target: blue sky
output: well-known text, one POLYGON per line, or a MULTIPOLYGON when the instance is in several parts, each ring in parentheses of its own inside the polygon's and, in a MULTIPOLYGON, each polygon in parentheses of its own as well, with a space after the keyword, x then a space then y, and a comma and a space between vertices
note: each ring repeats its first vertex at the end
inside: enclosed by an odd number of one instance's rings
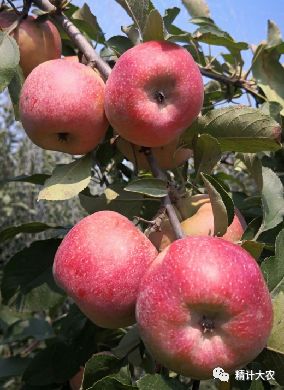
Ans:
MULTIPOLYGON (((236 40, 245 40, 255 44, 265 38, 267 19, 273 19, 279 26, 283 28, 284 20, 284 0, 207 0, 211 13, 212 17, 219 26, 233 35, 236 40)), ((115 0, 96 0, 88 1, 87 2, 92 9, 107 36, 111 36, 120 33, 120 26, 131 23, 127 15, 116 2, 115 0)), ((161 13, 167 8, 177 7, 181 8, 181 12, 177 19, 180 26, 186 28, 188 25, 189 15, 183 7, 181 0, 151 0, 161 13)), ((74 4, 82 5, 84 1, 76 0, 74 4)))
MULTIPOLYGON (((231 34, 236 41, 244 41, 255 44, 266 38, 267 20, 272 19, 280 28, 283 33, 284 27, 284 0, 207 0, 211 12, 211 16, 220 27, 231 34)), ((88 1, 87 2, 98 19, 98 21, 107 37, 110 37, 121 33, 120 26, 130 24, 131 20, 121 7, 117 4, 115 0, 96 0, 88 1)), ((163 15, 165 8, 177 7, 181 8, 181 12, 177 19, 177 24, 182 28, 192 31, 193 27, 189 22, 189 16, 182 4, 181 0, 152 0, 154 4, 163 15)), ((75 0, 74 4, 79 5, 83 4, 83 0, 75 0)), ((247 52, 246 59, 250 55, 247 52)))

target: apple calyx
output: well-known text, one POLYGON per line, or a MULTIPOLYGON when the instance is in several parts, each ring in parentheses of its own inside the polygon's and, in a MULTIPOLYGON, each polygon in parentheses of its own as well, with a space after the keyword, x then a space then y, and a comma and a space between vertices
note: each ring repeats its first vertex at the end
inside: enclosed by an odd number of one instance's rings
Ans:
POLYGON ((207 315, 203 315, 201 321, 200 320, 200 325, 204 334, 207 333, 213 333, 213 331, 215 328, 215 324, 214 319, 211 318, 206 316, 207 315))
POLYGON ((61 142, 68 142, 69 134, 70 133, 64 132, 60 132, 56 135, 58 135, 58 140, 61 142))
POLYGON ((159 103, 157 104, 161 104, 165 103, 166 98, 164 93, 161 91, 156 91, 154 94, 154 96, 155 100, 159 103))

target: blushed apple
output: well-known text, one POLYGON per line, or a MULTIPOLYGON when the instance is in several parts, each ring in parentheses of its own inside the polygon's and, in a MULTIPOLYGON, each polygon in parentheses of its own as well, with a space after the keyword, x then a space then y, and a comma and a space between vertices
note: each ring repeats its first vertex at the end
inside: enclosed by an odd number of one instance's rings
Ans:
MULTIPOLYGON (((25 77, 39 64, 49 60, 61 58, 61 37, 55 25, 50 20, 43 21, 30 15, 27 16, 27 17, 21 20, 18 27, 14 29, 11 35, 18 42, 20 53, 20 65, 23 71, 25 77)), ((2 11, 0 14, 0 24, 1 28, 8 28, 17 20, 18 16, 13 12, 2 11)))
POLYGON ((156 249, 144 234, 140 231, 125 217, 118 213, 111 211, 100 211, 86 217, 76 224, 66 236, 59 247, 54 260, 53 271, 55 280, 75 302, 85 315, 97 325, 107 328, 116 328, 130 325, 135 322, 135 306, 139 285, 142 277, 157 255, 156 249))
POLYGON ((103 138, 109 125, 104 113, 104 96, 105 84, 97 72, 90 68, 78 62, 59 59, 45 62, 36 67, 28 77, 23 86, 20 97, 20 116, 24 129, 31 140, 37 145, 44 149, 52 150, 81 155, 93 150, 103 138))
POLYGON ((160 147, 168 144, 179 136, 196 118, 201 110, 203 102, 203 84, 201 75, 197 65, 188 51, 177 44, 165 41, 151 41, 138 45, 128 50, 119 58, 106 83, 105 110, 109 121, 115 130, 125 139, 134 144, 149 147, 160 147))
POLYGON ((160 364, 180 374, 196 379, 207 379, 212 378, 213 369, 220 366, 228 373, 243 367, 257 356, 265 346, 271 330, 273 313, 270 295, 259 267, 255 260, 242 247, 219 238, 202 236, 180 238, 160 253, 152 264, 142 281, 139 292, 136 309, 136 317, 141 337, 149 351, 160 364))
MULTIPOLYGON (((181 226, 184 234, 189 236, 194 235, 201 236, 205 235, 214 236, 214 217, 210 201, 209 196, 200 194, 192 197, 191 201, 187 203, 188 209, 188 214, 196 213, 181 222, 181 226)), ((154 232, 150 234, 149 238, 156 248, 160 251, 164 249, 176 239, 175 233, 167 217, 162 223, 159 231, 154 232)), ((236 207, 233 222, 228 227, 226 233, 221 237, 224 239, 231 242, 236 242, 240 241, 247 225, 244 218, 238 209, 236 207)), ((185 210, 183 210, 184 214, 185 210)))

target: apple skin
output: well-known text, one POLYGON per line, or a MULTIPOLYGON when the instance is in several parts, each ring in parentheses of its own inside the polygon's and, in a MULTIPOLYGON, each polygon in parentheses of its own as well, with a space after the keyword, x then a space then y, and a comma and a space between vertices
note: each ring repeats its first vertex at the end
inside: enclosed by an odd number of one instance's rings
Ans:
POLYGON ((106 83, 105 110, 109 121, 114 129, 125 139, 134 144, 149 147, 160 147, 168 144, 179 136, 196 118, 201 110, 203 102, 203 81, 197 65, 188 51, 176 44, 165 41, 150 41, 138 45, 125 52, 117 61, 106 83))
MULTIPOLYGON (((21 21, 19 26, 10 34, 18 42, 20 53, 20 65, 23 71, 25 78, 36 67, 41 63, 49 60, 61 58, 61 37, 55 25, 50 21, 40 21, 33 16, 30 15, 21 21)), ((4 12, 0 12, 0 26, 3 28, 8 28, 16 21, 18 16, 13 12, 2 11, 4 12)))
MULTIPOLYGON (((209 197, 208 195, 197 195, 192 197, 191 202, 191 208, 189 208, 189 214, 195 210, 195 214, 181 222, 182 229, 185 235, 190 236, 194 235, 199 236, 214 235, 214 217, 209 197)), ((160 253, 163 250, 174 241, 176 237, 171 224, 167 218, 161 223, 161 230, 150 234, 149 238, 160 253)), ((225 240, 232 242, 236 242, 240 241, 247 225, 242 215, 239 210, 235 207, 235 215, 233 221, 225 233, 222 237, 225 240)))
POLYGON ((140 231, 125 217, 113 211, 100 211, 86 217, 76 224, 66 236, 59 247, 56 254, 53 267, 54 278, 57 283, 75 302, 84 314, 97 325, 106 328, 116 328, 128 326, 135 322, 135 306, 139 285, 142 277, 157 255, 156 249, 144 234, 140 231))
POLYGON ((273 314, 270 295, 260 270, 255 260, 243 248, 219 238, 203 236, 199 237, 194 236, 175 241, 156 258, 145 275, 140 286, 136 308, 136 316, 140 334, 146 346, 157 361, 166 367, 180 374, 196 379, 211 379, 214 367, 221 367, 227 372, 231 373, 235 370, 243 367, 257 356, 265 346, 272 328, 273 314))
POLYGON ((96 71, 78 62, 59 59, 45 62, 36 67, 27 78, 23 86, 20 97, 20 115, 23 126, 30 139, 37 145, 44 149, 66 152, 70 154, 84 154, 94 149, 105 135, 108 125, 104 112, 104 94, 105 84, 96 71))
MULTIPOLYGON (((179 140, 177 139, 167 145, 155 148, 152 149, 153 154, 157 160, 158 165, 162 169, 172 169, 177 167, 183 164, 188 159, 193 156, 193 151, 187 148, 178 147, 179 140)), ((150 170, 150 167, 144 153, 140 151, 141 147, 137 145, 131 143, 119 137, 116 144, 120 152, 130 161, 134 164, 139 168, 137 169, 150 170)))

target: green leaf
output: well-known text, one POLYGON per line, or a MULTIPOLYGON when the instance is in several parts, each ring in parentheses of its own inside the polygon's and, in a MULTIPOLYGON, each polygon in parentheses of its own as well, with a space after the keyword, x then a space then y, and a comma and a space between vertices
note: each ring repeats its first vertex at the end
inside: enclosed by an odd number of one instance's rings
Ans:
POLYGON ((199 28, 191 35, 196 41, 218 46, 222 46, 226 47, 239 63, 243 63, 240 53, 243 50, 247 50, 250 46, 245 42, 237 42, 226 32, 221 29, 215 24, 213 20, 207 17, 198 17, 191 19, 191 23, 199 25, 199 28))
POLYGON ((35 318, 30 318, 29 320, 19 321, 11 326, 9 328, 5 333, 3 340, 0 342, 3 344, 11 343, 12 342, 25 340, 29 338, 32 338, 39 341, 48 339, 49 338, 54 337, 54 333, 52 328, 50 324, 46 320, 35 318))
POLYGON ((275 372, 275 378, 278 383, 283 386, 284 384, 284 373, 283 369, 284 363, 284 354, 279 353, 274 351, 267 348, 266 347, 256 359, 259 363, 260 362, 265 370, 271 370, 275 372))
POLYGON ((125 186, 125 191, 135 192, 146 195, 154 197, 164 197, 168 194, 167 183, 163 180, 155 178, 149 178, 145 179, 139 179, 132 182, 126 187, 125 186))
POLYGON ((138 380, 137 385, 139 390, 185 390, 187 387, 174 378, 166 378, 158 374, 157 374, 152 375, 148 374, 138 380))
POLYGON ((263 383, 261 380, 253 380, 251 383, 251 384, 249 388, 249 390, 265 390, 263 383))
POLYGON ((20 119, 19 114, 19 102, 20 94, 24 81, 24 77, 21 69, 19 65, 16 68, 14 76, 8 86, 9 93, 13 106, 15 119, 18 120, 20 119))
POLYGON ((182 2, 192 17, 210 17, 210 11, 208 6, 205 0, 182 0, 182 2))
POLYGON ((83 382, 83 389, 87 389, 101 379, 111 374, 116 373, 121 369, 122 363, 120 360, 110 353, 100 353, 92 356, 88 361, 85 366, 83 382))
POLYGON ((281 292, 284 292, 284 254, 283 250, 284 246, 284 229, 279 234, 276 239, 275 246, 275 256, 267 258, 262 262, 261 267, 262 271, 270 292, 271 292, 272 296, 275 296, 281 292))
POLYGON ((128 39, 132 42, 133 45, 141 44, 140 33, 138 29, 139 28, 136 28, 134 24, 130 26, 122 26, 121 28, 122 32, 123 32, 127 35, 128 39))
POLYGON ((208 134, 202 134, 197 137, 194 143, 194 163, 196 174, 197 179, 201 172, 210 174, 215 166, 221 158, 221 152, 220 145, 216 138, 213 137, 208 134))
POLYGON ((58 165, 53 172, 51 177, 45 181, 44 188, 40 192, 38 196, 38 200, 66 200, 76 196, 84 189, 87 187, 91 179, 91 173, 92 159, 90 154, 89 154, 69 164, 62 165, 58 165))
POLYGON ((23 299, 25 295, 35 288, 40 286, 45 283, 55 291, 59 291, 54 282, 52 272, 52 267, 55 254, 61 240, 57 239, 51 239, 49 240, 37 241, 15 254, 5 266, 4 269, 1 290, 4 304, 7 304, 12 299, 23 299))
POLYGON ((246 241, 243 241, 241 246, 244 249, 248 252, 257 260, 259 259, 262 252, 265 246, 265 244, 260 242, 258 242, 251 240, 245 240, 246 241))
POLYGON ((247 168, 249 172, 255 181, 256 184, 259 191, 261 192, 263 187, 262 165, 261 161, 257 155, 256 154, 248 153, 242 154, 240 153, 236 156, 238 157, 243 161, 247 168))
POLYGON ((122 54, 126 51, 133 47, 133 45, 131 41, 128 37, 117 35, 119 36, 114 36, 110 38, 110 39, 106 41, 106 45, 110 48, 114 50, 117 54, 121 55, 122 54))
MULTIPOLYGON (((284 314, 283 310, 284 304, 284 292, 282 291, 274 298, 273 303, 273 309, 274 315, 273 324, 273 328, 270 335, 268 342, 268 348, 281 353, 284 355, 284 340, 283 336, 284 332, 284 314)), ((275 273, 277 272, 275 269, 275 273)))
POLYGON ((142 33, 145 27, 147 19, 147 17, 152 9, 154 8, 150 0, 114 0, 118 3, 123 7, 139 29, 142 36, 142 33))
POLYGON ((210 175, 201 173, 201 175, 209 195, 213 213, 214 217, 214 235, 222 236, 226 233, 228 226, 232 223, 234 216, 234 205, 232 200, 224 189, 219 182, 210 175))
POLYGON ((78 27, 82 30, 86 32, 91 39, 95 40, 95 41, 103 44, 105 42, 104 35, 104 34, 101 28, 98 23, 96 16, 92 14, 92 13, 88 4, 84 3, 82 7, 82 8, 76 10, 72 15, 73 22, 75 20, 82 22, 78 27))
POLYGON ((165 34, 164 28, 164 24, 163 19, 159 12, 155 9, 153 9, 148 16, 147 19, 143 33, 143 40, 145 41, 158 40, 164 40, 164 32, 165 34))
POLYGON ((269 115, 270 116, 281 125, 282 124, 282 120, 280 112, 281 112, 282 108, 282 107, 279 102, 268 101, 266 102, 265 102, 261 105, 260 109, 265 115, 269 115))
POLYGON ((140 194, 130 193, 125 191, 121 188, 118 188, 114 186, 114 187, 107 189, 103 194, 99 196, 95 196, 91 195, 89 191, 86 190, 79 194, 79 199, 82 206, 89 214, 91 214, 97 211, 109 210, 116 211, 126 216, 131 219, 136 215, 139 215, 141 208, 143 204, 143 196, 140 194), (112 198, 108 195, 111 191, 114 193, 112 198))
POLYGON ((277 174, 267 167, 262 167, 263 177, 262 201, 263 213, 263 219, 262 224, 258 233, 257 237, 263 232, 273 228, 283 221, 284 211, 284 198, 283 187, 282 183, 277 174))
POLYGON ((121 359, 125 357, 129 353, 137 347, 140 343, 141 342, 138 329, 137 326, 133 326, 126 334, 115 348, 112 349, 112 353, 118 358, 121 359))
POLYGON ((0 358, 0 378, 11 377, 21 376, 30 362, 31 362, 31 358, 11 357, 9 358, 0 358))
POLYGON ((279 28, 276 24, 276 23, 271 20, 268 20, 268 27, 267 46, 268 48, 272 48, 282 43, 282 39, 281 32, 279 28))
POLYGON ((74 358, 74 354, 72 348, 72 344, 67 345, 61 341, 56 341, 43 350, 39 351, 31 361, 24 373, 23 380, 30 385, 37 386, 38 387, 51 384, 55 382, 57 383, 61 383, 72 377, 79 369, 78 364, 74 358))
POLYGON ((266 45, 262 44, 258 46, 252 61, 252 71, 253 75, 256 80, 258 85, 263 91, 268 100, 271 101, 278 102, 282 107, 281 114, 284 115, 284 69, 280 61, 280 54, 275 50, 267 50, 266 45))
POLYGON ((34 288, 25 294, 17 296, 16 305, 17 309, 23 311, 33 311, 31 312, 37 311, 48 310, 62 305, 66 297, 62 292, 59 293, 50 288, 50 286, 46 283, 44 283, 39 286, 34 288))
POLYGON ((35 174, 31 175, 22 175, 7 179, 6 182, 25 182, 34 184, 39 185, 43 185, 47 179, 51 177, 51 175, 45 174, 35 174))
POLYGON ((17 66, 19 65, 20 55, 19 48, 14 38, 13 38, 6 33, 0 30, 0 92, 2 92, 9 84, 15 75, 17 66))
POLYGON ((281 133, 281 126, 270 117, 262 113, 261 110, 243 106, 235 106, 218 109, 215 109, 208 112, 203 116, 199 117, 187 131, 183 134, 182 139, 188 146, 191 146, 193 138, 198 134, 209 134, 217 139, 220 144, 222 151, 234 151, 238 152, 251 153, 268 150, 277 150, 281 148, 279 140, 281 133))
POLYGON ((132 385, 125 384, 123 383, 118 379, 114 377, 109 376, 102 379, 95 384, 89 388, 87 389, 90 390, 128 390, 137 389, 137 387, 133 387, 132 385))
POLYGON ((10 227, 7 228, 1 231, 0 232, 0 243, 15 237, 16 236, 20 233, 37 233, 52 229, 64 229, 63 227, 59 226, 54 226, 39 222, 29 222, 31 223, 26 223, 21 225, 10 227))

